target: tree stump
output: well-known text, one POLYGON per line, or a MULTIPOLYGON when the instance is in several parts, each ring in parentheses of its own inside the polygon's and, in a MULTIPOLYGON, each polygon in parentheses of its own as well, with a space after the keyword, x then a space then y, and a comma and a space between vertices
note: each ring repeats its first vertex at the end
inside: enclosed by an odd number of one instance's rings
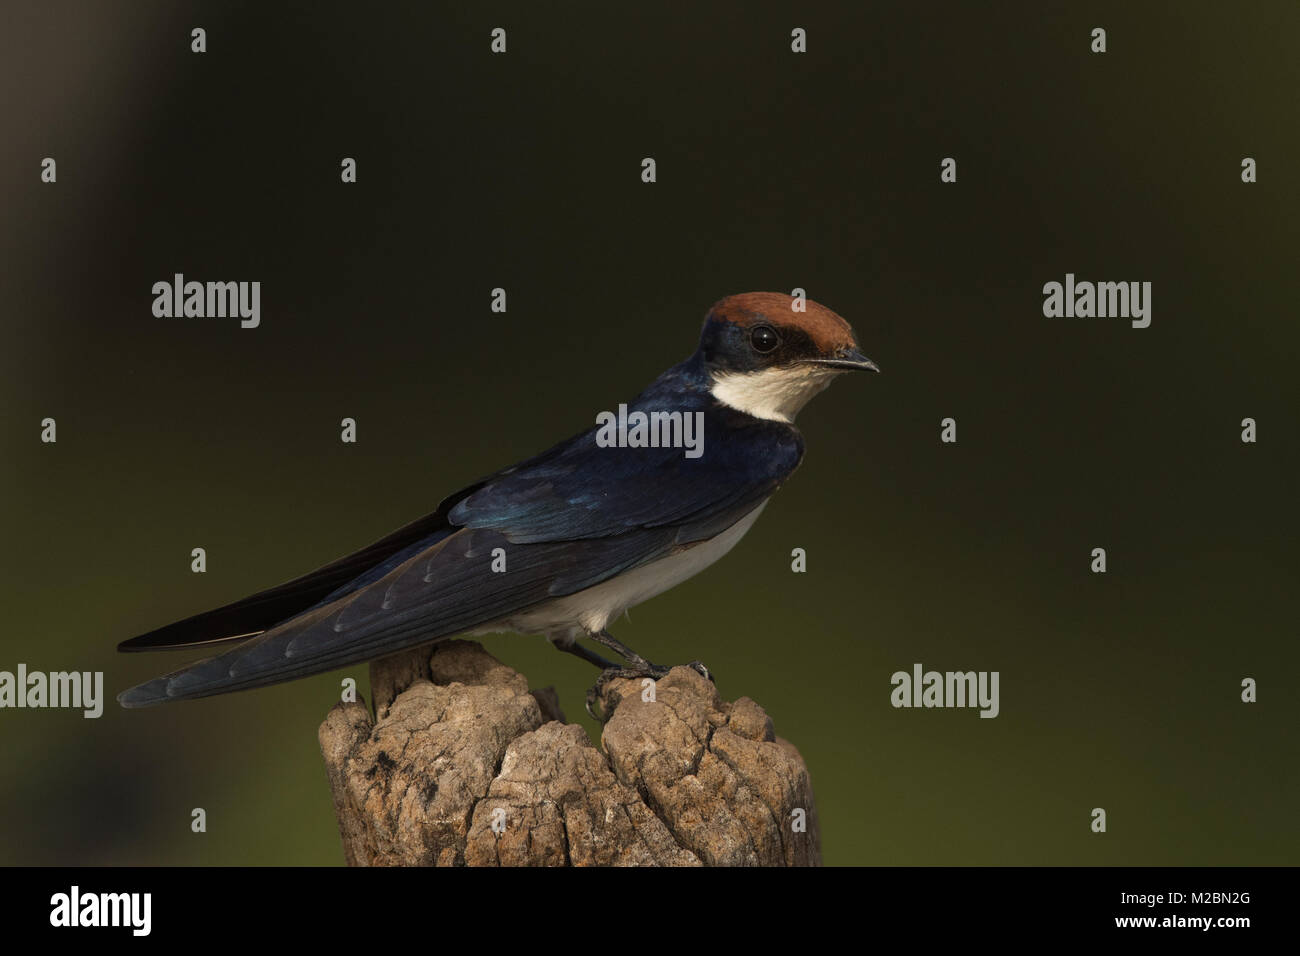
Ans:
POLYGON ((608 717, 598 750, 580 725, 565 723, 553 690, 530 691, 526 679, 473 642, 452 641, 398 654, 371 664, 374 718, 363 701, 334 705, 318 732, 348 865, 536 865, 787 866, 820 864, 820 838, 810 778, 796 747, 774 735, 772 722, 754 700, 722 701, 712 683, 688 667, 677 667, 655 683, 615 679, 606 688, 601 702, 608 717))

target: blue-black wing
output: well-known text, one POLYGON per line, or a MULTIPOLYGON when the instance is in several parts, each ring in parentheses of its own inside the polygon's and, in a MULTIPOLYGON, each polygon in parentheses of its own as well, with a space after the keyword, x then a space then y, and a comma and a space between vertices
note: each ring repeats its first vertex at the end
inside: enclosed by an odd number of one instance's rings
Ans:
MULTIPOLYGON (((126 706, 142 706, 281 682, 367 660, 489 624, 559 596, 571 594, 718 534, 765 500, 798 465, 803 444, 796 430, 782 423, 757 420, 710 402, 696 409, 704 415, 705 443, 699 458, 688 458, 681 447, 638 448, 598 446, 595 427, 532 459, 480 481, 445 500, 437 512, 407 527, 425 533, 411 542, 390 534, 379 560, 341 586, 335 575, 297 590, 315 600, 231 651, 124 692, 118 699, 126 706), (492 552, 506 549, 507 573, 491 572, 492 552)), ((352 555, 321 570, 338 569, 352 555)))

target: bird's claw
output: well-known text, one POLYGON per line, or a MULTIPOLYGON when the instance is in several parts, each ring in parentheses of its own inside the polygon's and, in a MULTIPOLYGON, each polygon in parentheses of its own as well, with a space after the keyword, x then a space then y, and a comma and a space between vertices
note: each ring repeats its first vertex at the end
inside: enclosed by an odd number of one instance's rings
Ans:
POLYGON ((692 661, 686 666, 694 670, 703 677, 713 683, 717 684, 709 670, 700 660, 692 661))
MULTIPOLYGON (((613 715, 605 712, 603 706, 603 697, 605 689, 609 682, 616 679, 635 679, 648 677, 657 680, 665 676, 671 671, 671 667, 653 664, 647 661, 642 661, 629 666, 611 667, 603 670, 596 683, 586 691, 586 711, 593 719, 603 724, 613 715), (598 713, 597 704, 601 705, 598 713)), ((700 661, 696 660, 685 665, 713 683, 714 679, 707 667, 700 661)))
POLYGON ((612 667, 604 669, 596 683, 588 689, 586 696, 586 710, 593 719, 603 724, 612 716, 605 712, 602 705, 598 713, 596 707, 598 703, 603 704, 603 694, 609 682, 616 679, 633 679, 649 677, 656 680, 667 674, 670 668, 644 661, 630 666, 612 667))

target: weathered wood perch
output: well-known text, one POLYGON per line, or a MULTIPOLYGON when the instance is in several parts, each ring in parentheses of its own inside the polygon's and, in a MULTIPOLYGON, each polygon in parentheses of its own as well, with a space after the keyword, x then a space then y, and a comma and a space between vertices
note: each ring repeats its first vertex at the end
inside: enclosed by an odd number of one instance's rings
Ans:
POLYGON ((525 678, 472 642, 455 641, 397 655, 371 664, 375 719, 363 702, 336 704, 320 727, 319 736, 348 865, 820 865, 820 838, 810 778, 796 747, 774 735, 772 722, 760 706, 748 698, 723 703, 712 683, 689 668, 678 666, 654 685, 654 701, 644 700, 641 681, 616 680, 607 685, 601 702, 609 715, 598 751, 581 725, 565 723, 552 689, 530 692, 525 678))

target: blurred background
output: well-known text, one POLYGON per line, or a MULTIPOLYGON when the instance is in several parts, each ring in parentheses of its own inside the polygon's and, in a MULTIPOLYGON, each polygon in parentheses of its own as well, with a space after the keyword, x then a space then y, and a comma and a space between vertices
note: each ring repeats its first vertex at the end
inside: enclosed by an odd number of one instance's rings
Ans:
MULTIPOLYGON (((117 655, 117 641, 308 571, 431 510, 447 492, 584 428, 692 351, 706 308, 727 293, 798 288, 849 319, 882 375, 841 380, 801 414, 807 457, 740 546, 706 573, 637 609, 613 633, 655 661, 706 660, 726 698, 754 697, 809 762, 829 864, 1295 864, 1297 510, 1297 35, 1300 6, 1281 2, 1040 5, 711 3, 678 10, 607 4, 93 3, 7 2, 0 37, 0 317, 0 514, 3 530, 1 669, 105 671, 105 716, 86 721, 78 710, 0 710, 0 864, 342 864, 316 730, 347 675, 368 695, 365 666, 273 688, 144 711, 120 711, 113 695, 198 655, 117 655), (1002 714, 891 708, 889 675, 919 662, 930 670, 999 670, 1002 714), (193 280, 260 280, 262 326, 244 331, 234 319, 155 319, 151 286, 179 271, 193 280), (1043 318, 1042 285, 1077 278, 1153 282, 1152 321, 1043 318), (939 443, 940 419, 957 419, 958 444, 939 443), (358 444, 338 441, 342 417, 358 420, 358 444), (1092 548, 1107 548, 1108 574, 1090 573, 1092 548), (507 29, 508 53, 490 54, 490 30, 507 29), (1107 809, 1108 833, 1090 833, 1091 808, 1107 809), (1259 703, 1240 702, 1242 678, 1258 680, 1259 703), (1258 420, 1258 444, 1240 442, 1242 418, 1258 420), (942 158, 957 159, 957 184, 939 182, 942 158), (342 158, 357 159, 358 183, 340 183, 342 158), (208 833, 190 832, 191 808, 207 810, 208 833), (190 53, 192 27, 207 30, 207 53, 190 53), (207 549, 208 573, 190 572, 193 547, 207 549), (1090 53, 1092 28, 1107 29, 1107 53, 1090 53), (658 183, 641 183, 642 158, 657 159, 658 183), (807 549, 807 574, 790 572, 793 547, 807 549), (508 290, 507 314, 488 310, 496 286, 508 290), (1245 156, 1258 160, 1258 184, 1240 181, 1245 156), (44 417, 57 419, 57 444, 40 443, 44 417), (39 181, 45 156, 57 159, 57 184, 39 181), (807 30, 808 53, 790 52, 793 28, 807 30)), ((535 638, 495 636, 485 646, 540 687, 553 682, 572 721, 596 672, 535 638)))

